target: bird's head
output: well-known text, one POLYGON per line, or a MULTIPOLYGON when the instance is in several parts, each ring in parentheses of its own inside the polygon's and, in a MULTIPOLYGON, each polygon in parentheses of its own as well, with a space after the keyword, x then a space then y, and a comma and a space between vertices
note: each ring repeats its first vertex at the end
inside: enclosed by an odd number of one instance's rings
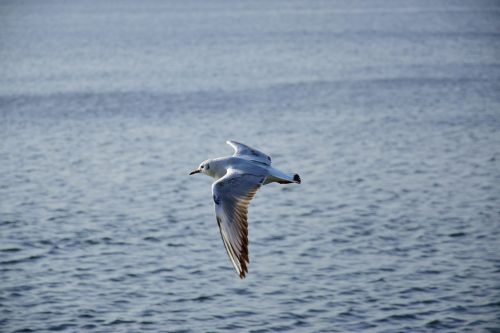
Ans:
POLYGON ((210 160, 205 160, 207 161, 202 162, 197 169, 193 170, 189 175, 191 175, 199 173, 203 173, 209 175, 211 175, 210 164, 210 160))

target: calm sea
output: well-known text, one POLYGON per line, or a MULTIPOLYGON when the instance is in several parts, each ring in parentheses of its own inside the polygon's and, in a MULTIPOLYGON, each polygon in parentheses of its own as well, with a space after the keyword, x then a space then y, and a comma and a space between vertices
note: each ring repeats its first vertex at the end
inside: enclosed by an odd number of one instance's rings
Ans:
POLYGON ((4 1, 0 3, 0 332, 396 332, 500 332, 500 4, 496 1, 127 1, 4 1), (226 255, 215 220, 209 177, 187 176, 204 159, 232 154, 227 139, 240 141, 270 154, 275 167, 302 175, 302 185, 269 185, 262 188, 250 205, 250 264, 248 278, 240 281, 226 255))

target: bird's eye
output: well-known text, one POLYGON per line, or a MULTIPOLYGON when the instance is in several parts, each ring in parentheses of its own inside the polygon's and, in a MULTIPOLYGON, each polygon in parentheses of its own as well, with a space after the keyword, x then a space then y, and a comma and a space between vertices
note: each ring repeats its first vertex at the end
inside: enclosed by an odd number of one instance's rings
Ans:
POLYGON ((199 168, 204 169, 204 165, 200 165, 202 166, 199 168))

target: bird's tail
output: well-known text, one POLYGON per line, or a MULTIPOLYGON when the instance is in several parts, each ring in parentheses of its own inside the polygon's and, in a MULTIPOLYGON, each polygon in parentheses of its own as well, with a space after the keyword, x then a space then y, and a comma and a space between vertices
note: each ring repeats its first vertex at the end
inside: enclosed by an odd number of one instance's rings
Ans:
POLYGON ((294 182, 298 184, 301 184, 301 179, 299 175, 300 174, 294 174, 293 179, 294 182))
POLYGON ((301 179, 299 175, 297 174, 288 174, 281 171, 272 167, 271 167, 267 170, 269 170, 269 175, 266 179, 264 183, 265 184, 271 183, 272 182, 276 182, 282 184, 296 183, 299 184, 301 183, 301 179))

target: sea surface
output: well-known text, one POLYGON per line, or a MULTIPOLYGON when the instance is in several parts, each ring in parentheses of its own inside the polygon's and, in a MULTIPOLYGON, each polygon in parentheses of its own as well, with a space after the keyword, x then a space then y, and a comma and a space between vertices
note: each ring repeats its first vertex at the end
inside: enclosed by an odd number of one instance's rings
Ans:
POLYGON ((0 5, 0 332, 429 332, 500 332, 500 3, 496 1, 345 1, 96 1, 1 1, 0 5), (250 264, 247 279, 239 280, 225 252, 215 220, 209 177, 187 175, 206 158, 232 155, 227 139, 240 141, 270 154, 276 168, 301 174, 302 185, 267 185, 258 192, 249 209, 250 264))

